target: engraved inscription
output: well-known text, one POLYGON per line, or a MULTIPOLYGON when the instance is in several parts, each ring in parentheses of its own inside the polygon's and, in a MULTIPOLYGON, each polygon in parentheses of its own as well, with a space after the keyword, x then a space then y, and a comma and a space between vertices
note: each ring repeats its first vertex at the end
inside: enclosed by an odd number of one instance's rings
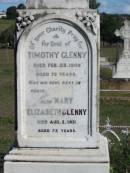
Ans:
POLYGON ((89 71, 88 65, 89 59, 89 52, 87 44, 87 41, 79 31, 75 28, 68 24, 60 22, 46 22, 41 25, 33 30, 29 35, 25 44, 25 65, 26 63, 25 71, 26 75, 25 88, 25 108, 26 118, 25 122, 26 124, 25 128, 28 136, 42 137, 66 137, 81 138, 86 137, 88 134, 87 128, 88 126, 89 102, 88 104, 89 90, 89 77, 88 79, 89 71))

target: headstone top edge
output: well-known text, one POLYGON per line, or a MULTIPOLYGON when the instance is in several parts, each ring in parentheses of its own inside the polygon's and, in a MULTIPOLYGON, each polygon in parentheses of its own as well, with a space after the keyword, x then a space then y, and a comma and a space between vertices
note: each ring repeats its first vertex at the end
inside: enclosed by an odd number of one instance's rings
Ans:
POLYGON ((43 9, 58 8, 60 9, 65 8, 69 8, 67 9, 76 8, 89 8, 89 0, 79 0, 81 1, 77 0, 36 0, 38 1, 30 0, 26 0, 26 5, 27 9, 43 9))

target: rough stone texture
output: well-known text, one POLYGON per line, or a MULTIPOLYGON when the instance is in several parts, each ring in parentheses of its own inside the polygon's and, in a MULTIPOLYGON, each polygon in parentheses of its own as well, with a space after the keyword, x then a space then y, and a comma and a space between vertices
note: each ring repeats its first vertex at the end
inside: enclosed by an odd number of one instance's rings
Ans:
POLYGON ((50 0, 27 0, 27 8, 32 9, 37 9, 52 8, 88 8, 89 6, 89 1, 87 0, 79 0, 81 1, 77 0, 59 0, 61 1, 53 0, 54 1, 50 0))
POLYGON ((130 79, 130 21, 126 20, 125 19, 124 25, 120 30, 116 30, 115 34, 117 37, 121 37, 124 41, 124 48, 122 53, 119 58, 119 61, 118 61, 116 66, 114 70, 113 78, 126 79, 130 79))

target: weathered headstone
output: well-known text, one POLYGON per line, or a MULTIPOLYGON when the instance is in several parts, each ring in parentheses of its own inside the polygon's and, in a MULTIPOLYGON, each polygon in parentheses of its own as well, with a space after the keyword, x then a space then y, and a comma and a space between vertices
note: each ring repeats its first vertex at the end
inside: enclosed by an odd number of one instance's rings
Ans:
POLYGON ((125 79, 129 79, 130 77, 130 21, 126 20, 125 19, 124 25, 120 30, 116 30, 115 34, 117 37, 121 37, 124 41, 124 48, 122 53, 119 58, 119 61, 117 63, 116 68, 113 75, 113 78, 125 79))
POLYGON ((95 10, 89 10, 89 3, 85 0, 81 0, 79 4, 77 0, 51 0, 45 1, 27 1, 28 9, 20 11, 17 24, 17 52, 16 56, 17 60, 17 113, 18 125, 17 133, 18 147, 12 150, 5 158, 5 173, 48 173, 61 173, 59 172, 68 173, 79 172, 88 173, 109 173, 109 163, 108 144, 106 139, 99 134, 98 109, 99 105, 98 100, 99 96, 98 89, 98 73, 99 69, 98 60, 99 38, 99 17, 95 10))

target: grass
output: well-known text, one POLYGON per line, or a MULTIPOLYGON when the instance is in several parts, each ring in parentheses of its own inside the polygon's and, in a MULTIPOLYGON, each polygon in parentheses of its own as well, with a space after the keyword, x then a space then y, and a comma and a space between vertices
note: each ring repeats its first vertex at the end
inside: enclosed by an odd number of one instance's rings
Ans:
POLYGON ((108 68, 101 68, 100 71, 100 78, 105 80, 106 79, 107 80, 112 78, 112 70, 108 68))
POLYGON ((101 89, 105 89, 118 90, 130 90, 130 80, 129 82, 125 81, 120 81, 116 80, 118 81, 114 80, 109 80, 111 81, 106 80, 105 81, 101 81, 101 86, 100 84, 101 89))
POLYGON ((106 48, 101 48, 101 57, 107 57, 109 62, 116 62, 117 57, 118 53, 118 49, 115 47, 104 47, 106 48))
POLYGON ((101 98, 104 98, 105 96, 105 100, 106 99, 110 97, 116 97, 117 99, 124 98, 130 98, 130 92, 101 92, 101 98))
POLYGON ((103 92, 105 93, 101 93, 100 106, 100 124, 104 125, 105 121, 107 118, 108 117, 110 118, 113 124, 113 125, 117 125, 130 126, 130 93, 127 92, 123 93, 117 92, 119 93, 110 93, 112 92, 107 93, 103 92), (123 98, 127 98, 129 99, 124 99, 123 101, 123 98))
MULTIPOLYGON (((7 64, 12 66, 12 68, 14 67, 12 65, 14 64, 14 54, 12 49, 0 49, 0 65, 6 65, 7 64)), ((6 71, 8 69, 7 67, 6 71)))
POLYGON ((10 26, 15 24, 15 21, 14 20, 0 19, 0 33, 9 28, 10 26))
POLYGON ((12 50, 2 49, 0 51, 0 152, 7 152, 13 143, 14 137, 13 139, 14 133, 14 68, 13 64, 14 62, 13 52, 12 50), (5 55, 7 56, 4 56, 5 55))

